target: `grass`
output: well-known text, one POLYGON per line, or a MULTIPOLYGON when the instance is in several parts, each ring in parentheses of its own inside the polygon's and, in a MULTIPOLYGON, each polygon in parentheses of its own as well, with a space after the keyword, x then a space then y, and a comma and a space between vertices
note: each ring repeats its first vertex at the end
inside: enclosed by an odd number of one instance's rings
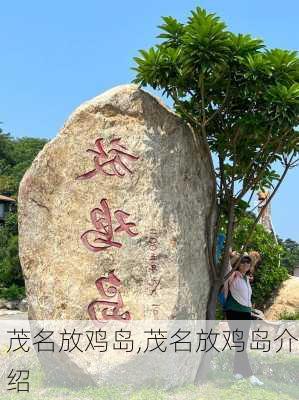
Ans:
POLYGON ((228 400, 298 400, 299 396, 298 378, 299 362, 298 356, 292 355, 277 354, 269 359, 262 355, 257 354, 251 357, 251 364, 256 374, 266 384, 262 387, 254 387, 245 379, 238 381, 232 379, 232 354, 223 352, 213 360, 206 383, 200 386, 188 385, 170 390, 164 390, 152 387, 145 387, 137 390, 129 386, 104 386, 97 388, 92 387, 74 391, 70 388, 44 387, 43 382, 43 371, 39 368, 39 364, 32 359, 30 370, 30 390, 29 394, 6 392, 3 383, 0 387, 0 400, 125 400, 228 400))
POLYGON ((294 312, 289 312, 285 311, 280 314, 278 319, 281 320, 299 320, 299 310, 294 312))
POLYGON ((42 375, 40 371, 35 371, 31 376, 30 385, 30 393, 26 394, 18 393, 10 394, 0 391, 1 395, 1 400, 67 400, 215 400, 278 400, 298 400, 298 385, 276 382, 269 379, 263 379, 265 384, 264 387, 254 387, 245 379, 238 381, 233 380, 230 373, 215 371, 214 376, 210 376, 206 384, 199 386, 190 385, 182 387, 169 391, 161 390, 153 388, 144 388, 136 390, 130 387, 110 387, 106 386, 98 388, 87 388, 76 391, 69 388, 43 388, 42 383, 42 375))
POLYGON ((217 384, 212 382, 199 386, 195 386, 191 385, 170 391, 161 390, 150 388, 145 388, 135 391, 129 388, 88 388, 79 391, 75 391, 66 388, 54 389, 31 390, 28 394, 17 393, 10 395, 3 394, 0 400, 68 400, 163 400, 228 400, 293 400, 298 399, 298 387, 287 387, 287 394, 284 387, 279 388, 265 380, 265 387, 252 387, 248 381, 244 380, 236 382, 224 380, 220 383, 218 380, 217 384))

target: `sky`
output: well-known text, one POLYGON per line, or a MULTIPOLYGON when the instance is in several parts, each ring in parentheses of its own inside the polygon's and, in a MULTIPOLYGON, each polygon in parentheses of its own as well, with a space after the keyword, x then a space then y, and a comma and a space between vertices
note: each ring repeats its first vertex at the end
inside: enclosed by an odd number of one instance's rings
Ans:
MULTIPOLYGON (((268 46, 294 50, 298 49, 299 30, 298 26, 299 4, 298 0, 275 1, 271 0, 207 0, 203 1, 179 0, 123 1, 77 0, 52 1, 28 0, 24 1, 10 0, 1 3, 0 46, 1 52, 0 75, 0 118, 2 129, 15 137, 25 136, 50 139, 54 137, 72 111, 83 102, 115 86, 131 82, 134 77, 133 57, 138 55, 138 50, 147 48, 155 44, 162 16, 172 16, 184 23, 193 8, 200 6, 219 15, 226 23, 229 29, 236 33, 249 33, 253 36, 262 38, 268 46)), ((290 172, 272 204, 272 219, 277 234, 282 238, 290 238, 299 241, 298 215, 299 179, 299 167, 290 172)))

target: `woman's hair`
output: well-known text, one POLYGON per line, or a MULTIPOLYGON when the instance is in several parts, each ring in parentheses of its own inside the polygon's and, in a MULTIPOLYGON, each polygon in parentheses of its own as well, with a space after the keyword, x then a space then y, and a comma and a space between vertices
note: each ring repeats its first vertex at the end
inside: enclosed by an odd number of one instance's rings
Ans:
MULTIPOLYGON (((240 255, 239 254, 236 260, 235 259, 232 265, 232 268, 238 271, 239 271, 239 270, 241 263, 242 258, 245 258, 246 257, 250 259, 250 268, 251 268, 252 264, 253 266, 253 261, 252 257, 248 256, 240 255)), ((246 274, 250 273, 250 269, 246 272, 246 274)))
POLYGON ((237 270, 235 271, 239 270, 240 264, 240 255, 237 259, 236 258, 232 264, 232 269, 237 270))
POLYGON ((253 267, 253 273, 255 273, 260 265, 261 265, 262 259, 262 258, 259 252, 255 251, 251 251, 249 254, 250 257, 252 261, 251 267, 253 267))

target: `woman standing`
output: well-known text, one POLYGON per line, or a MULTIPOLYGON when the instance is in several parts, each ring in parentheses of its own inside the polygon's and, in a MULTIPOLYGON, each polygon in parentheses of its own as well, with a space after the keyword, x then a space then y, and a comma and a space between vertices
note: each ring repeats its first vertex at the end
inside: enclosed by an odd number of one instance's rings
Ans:
MULTIPOLYGON (((234 375, 236 379, 248 378, 253 385, 263 385, 263 382, 253 375, 251 367, 248 359, 248 355, 246 350, 251 322, 251 309, 252 305, 251 301, 252 291, 249 278, 250 271, 252 262, 251 257, 247 255, 243 255, 236 269, 224 283, 224 292, 226 299, 225 307, 224 307, 231 332, 238 330, 240 332, 240 324, 238 321, 242 321, 241 327, 243 332, 242 342, 244 342, 244 347, 243 351, 235 351, 234 366, 234 375)), ((236 340, 234 343, 241 343, 236 340)))

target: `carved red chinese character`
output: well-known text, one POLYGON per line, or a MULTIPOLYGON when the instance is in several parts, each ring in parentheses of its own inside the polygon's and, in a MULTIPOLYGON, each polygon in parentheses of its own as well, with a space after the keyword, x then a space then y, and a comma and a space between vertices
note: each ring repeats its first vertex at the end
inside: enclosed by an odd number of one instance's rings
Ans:
POLYGON ((103 145, 103 138, 100 138, 95 141, 96 150, 91 149, 87 149, 87 152, 95 154, 94 159, 94 169, 77 177, 76 179, 89 179, 95 176, 96 174, 101 173, 102 175, 123 177, 127 172, 132 174, 132 171, 129 167, 127 163, 129 161, 136 161, 139 157, 133 155, 127 152, 127 149, 124 145, 120 144, 121 138, 114 139, 110 141, 111 149, 106 152, 103 145))
POLYGON ((88 230, 81 235, 81 239, 86 248, 93 252, 103 251, 111 247, 115 247, 120 248, 122 244, 113 240, 114 238, 114 232, 120 233, 121 232, 126 232, 130 237, 135 236, 139 234, 130 230, 137 225, 131 222, 127 222, 124 220, 131 215, 121 210, 114 211, 114 214, 119 225, 113 232, 113 229, 111 215, 109 207, 106 199, 102 199, 100 202, 101 207, 93 209, 90 214, 92 224, 94 225, 95 229, 88 230))
POLYGON ((89 316, 92 320, 101 321, 101 322, 111 320, 130 320, 131 316, 129 311, 121 312, 121 310, 124 306, 123 300, 119 290, 121 286, 121 282, 114 273, 114 269, 113 271, 109 272, 108 277, 102 277, 96 280, 96 286, 100 295, 100 299, 96 300, 89 304, 88 309, 89 316), (97 309, 99 312, 98 314, 97 309))

